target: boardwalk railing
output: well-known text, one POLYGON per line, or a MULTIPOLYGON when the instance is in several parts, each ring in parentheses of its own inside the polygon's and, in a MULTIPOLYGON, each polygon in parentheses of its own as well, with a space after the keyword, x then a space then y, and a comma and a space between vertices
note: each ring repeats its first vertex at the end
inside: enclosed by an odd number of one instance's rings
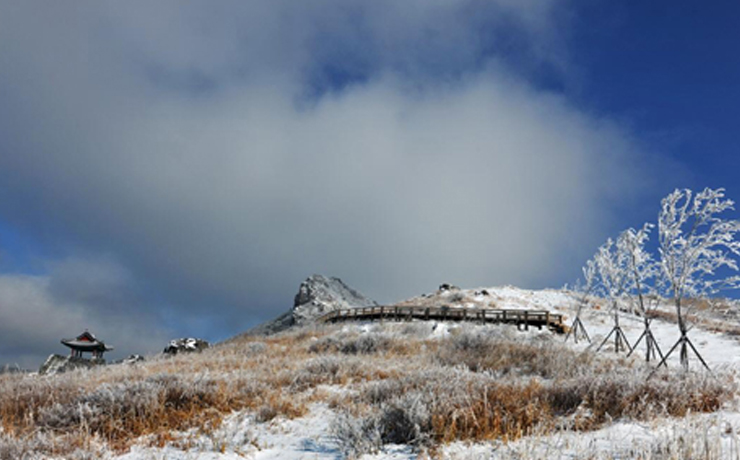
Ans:
POLYGON ((399 321, 415 319, 445 321, 467 321, 492 323, 513 324, 526 330, 531 326, 540 328, 546 327, 556 332, 561 333, 565 332, 564 315, 538 310, 467 308, 404 306, 376 306, 337 310, 318 318, 319 322, 331 323, 350 320, 394 320, 399 321))

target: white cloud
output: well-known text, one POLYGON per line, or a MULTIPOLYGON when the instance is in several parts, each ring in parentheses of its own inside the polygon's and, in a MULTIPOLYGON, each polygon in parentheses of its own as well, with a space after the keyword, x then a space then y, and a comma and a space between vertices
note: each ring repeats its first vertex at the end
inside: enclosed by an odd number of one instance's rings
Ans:
POLYGON ((66 354, 69 350, 59 343, 61 339, 72 337, 87 329, 116 349, 106 357, 116 359, 135 353, 146 354, 160 351, 171 337, 134 301, 135 286, 129 285, 125 278, 123 269, 110 261, 68 260, 56 265, 48 276, 0 275, 0 363, 16 363, 25 368, 36 369, 48 355, 53 353, 66 354))
POLYGON ((578 267, 563 268, 563 258, 587 256, 612 216, 608 206, 620 189, 639 189, 634 164, 638 148, 623 128, 580 111, 561 97, 535 89, 527 81, 526 72, 497 47, 496 33, 520 35, 516 50, 532 61, 547 60, 562 66, 563 53, 552 19, 557 3, 495 1, 481 11, 476 1, 338 3, 325 0, 312 2, 252 2, 223 9, 171 3, 144 9, 114 3, 77 13, 57 9, 45 14, 65 18, 48 26, 31 14, 15 13, 0 20, 0 65, 14 70, 0 78, 0 99, 13 115, 0 121, 0 177, 8 192, 0 198, 0 213, 34 228, 71 252, 110 253, 126 266, 134 284, 180 313, 183 322, 211 314, 235 331, 287 309, 299 282, 313 271, 336 275, 383 302, 429 290, 444 281, 471 286, 510 283, 529 285, 567 281, 578 267), (365 76, 334 90, 307 97, 319 74, 331 81, 328 63, 342 68, 345 59, 365 76), (34 39, 8 45, 8 38, 34 39), (488 23, 493 38, 481 34, 488 23))

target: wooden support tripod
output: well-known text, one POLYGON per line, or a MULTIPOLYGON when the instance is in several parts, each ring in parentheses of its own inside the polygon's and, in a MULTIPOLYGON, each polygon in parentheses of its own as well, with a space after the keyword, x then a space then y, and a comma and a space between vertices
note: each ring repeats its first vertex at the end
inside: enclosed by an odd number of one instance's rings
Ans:
POLYGON ((649 362, 653 359, 657 359, 656 352, 661 359, 661 362, 667 367, 664 357, 658 343, 653 334, 650 328, 650 322, 646 321, 644 330, 633 346, 632 349, 627 356, 628 358, 635 351, 642 340, 645 339, 647 348, 646 353, 646 361, 649 362))
POLYGON ((580 316, 576 316, 575 320, 574 320, 572 325, 565 338, 565 342, 567 342, 572 333, 574 340, 575 343, 578 343, 579 337, 579 333, 591 344, 591 340, 580 318, 580 316))
POLYGON ((688 337, 685 331, 683 331, 681 336, 661 361, 658 365, 656 369, 665 364, 667 360, 680 344, 681 350, 681 363, 685 370, 688 370, 688 349, 690 348, 706 369, 711 373, 711 370, 703 358, 688 337))
POLYGON ((615 336, 615 353, 619 353, 620 349, 623 350, 628 349, 631 353, 633 349, 630 345, 621 327, 617 324, 615 325, 596 351, 600 351, 602 347, 606 344, 610 337, 613 335, 615 336))

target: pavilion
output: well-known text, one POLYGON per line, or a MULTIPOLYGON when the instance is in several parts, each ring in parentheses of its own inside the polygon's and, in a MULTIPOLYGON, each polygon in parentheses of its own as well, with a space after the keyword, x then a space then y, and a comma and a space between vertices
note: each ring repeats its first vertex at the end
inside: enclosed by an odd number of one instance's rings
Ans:
POLYGON ((102 360, 104 352, 112 350, 114 349, 97 338, 87 330, 74 339, 62 339, 61 343, 70 348, 72 357, 82 358, 84 353, 92 353, 93 359, 98 359, 102 360))

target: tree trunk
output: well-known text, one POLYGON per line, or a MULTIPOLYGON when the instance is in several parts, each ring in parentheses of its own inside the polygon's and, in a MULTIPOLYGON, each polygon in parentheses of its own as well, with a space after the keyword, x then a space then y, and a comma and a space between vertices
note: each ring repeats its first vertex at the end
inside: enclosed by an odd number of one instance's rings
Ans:
POLYGON ((646 362, 650 363, 651 357, 655 353, 653 349, 654 347, 652 341, 652 337, 650 333, 649 325, 649 321, 647 317, 643 314, 644 325, 645 329, 646 349, 646 362))
POLYGON ((678 324, 680 332, 680 363, 685 372, 689 370, 689 362, 687 344, 687 326, 683 315, 680 296, 676 296, 676 305, 678 321, 678 324))
POLYGON ((620 345, 621 337, 619 333, 619 317, 617 308, 617 304, 616 299, 613 303, 614 315, 615 337, 615 353, 619 353, 620 349, 620 345))

